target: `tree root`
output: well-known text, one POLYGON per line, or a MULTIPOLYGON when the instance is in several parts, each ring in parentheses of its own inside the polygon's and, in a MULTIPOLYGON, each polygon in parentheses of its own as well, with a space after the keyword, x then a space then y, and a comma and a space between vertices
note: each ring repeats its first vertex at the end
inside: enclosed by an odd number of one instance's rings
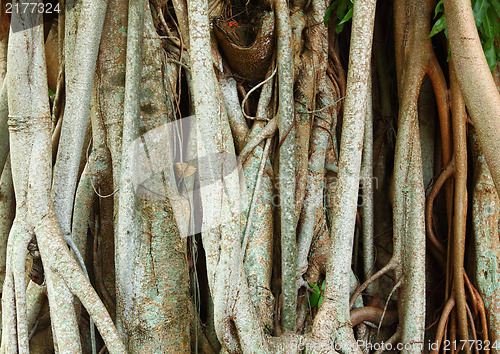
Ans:
POLYGON ((363 291, 372 283, 386 273, 393 270, 397 268, 400 263, 399 259, 393 256, 389 262, 381 269, 374 274, 362 284, 358 287, 353 295, 350 300, 349 307, 352 309, 356 300, 363 291))
MULTIPOLYGON (((439 241, 436 237, 432 229, 433 222, 432 221, 432 217, 433 203, 435 198, 446 181, 449 178, 454 175, 455 168, 453 159, 446 167, 440 175, 434 184, 427 198, 426 203, 426 225, 427 235, 431 243, 438 252, 444 257, 446 256, 446 251, 439 241)), ((443 263, 444 263, 444 259, 442 257, 443 263)))
POLYGON ((393 311, 386 311, 378 307, 366 306, 355 309, 350 312, 350 316, 351 324, 353 327, 365 321, 369 321, 379 326, 388 326, 398 321, 397 312, 393 311))

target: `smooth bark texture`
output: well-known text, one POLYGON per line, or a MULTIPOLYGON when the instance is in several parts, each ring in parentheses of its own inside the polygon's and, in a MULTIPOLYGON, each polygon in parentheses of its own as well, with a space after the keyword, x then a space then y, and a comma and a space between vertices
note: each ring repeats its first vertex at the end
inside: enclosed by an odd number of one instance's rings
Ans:
POLYGON ((451 51, 454 62, 456 77, 464 98, 465 103, 470 114, 480 140, 488 166, 498 192, 500 189, 500 161, 498 153, 500 149, 500 94, 496 86, 485 58, 473 16, 471 4, 468 0, 459 0, 455 1, 445 0, 444 5, 447 20, 451 51))
POLYGON ((463 273, 465 246, 467 207, 466 203, 467 197, 467 149, 466 124, 467 116, 464 101, 453 72, 454 66, 454 59, 452 59, 450 70, 451 74, 450 93, 453 132, 454 140, 453 146, 454 150, 455 173, 454 178, 455 196, 454 205, 453 234, 454 238, 453 249, 454 264, 453 285, 456 297, 456 303, 457 313, 459 320, 459 331, 461 338, 469 338, 467 325, 466 298, 463 273))
POLYGON ((61 136, 61 147, 58 151, 58 155, 54 169, 54 182, 53 189, 56 212, 64 234, 68 236, 71 232, 71 213, 77 182, 81 153, 83 149, 84 136, 88 123, 91 96, 98 51, 107 4, 107 0, 82 1, 82 12, 79 18, 78 32, 75 43, 74 59, 71 66, 69 61, 66 67, 75 68, 73 72, 67 75, 67 107, 63 121, 61 136))
POLYGON ((143 0, 135 0, 130 2, 128 19, 127 44, 127 54, 123 127, 121 168, 119 197, 118 220, 115 243, 116 284, 117 298, 117 325, 122 339, 127 343, 132 329, 132 319, 127 315, 133 312, 134 287, 138 284, 134 284, 135 277, 131 276, 134 271, 134 256, 137 251, 140 230, 139 225, 138 204, 132 181, 132 155, 129 150, 133 141, 139 137, 140 97, 142 62, 142 46, 143 40, 145 4, 143 0))

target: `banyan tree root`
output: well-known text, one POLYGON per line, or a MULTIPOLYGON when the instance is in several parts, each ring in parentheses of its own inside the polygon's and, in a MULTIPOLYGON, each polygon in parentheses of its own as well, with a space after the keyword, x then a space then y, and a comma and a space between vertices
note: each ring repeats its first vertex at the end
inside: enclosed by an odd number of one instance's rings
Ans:
POLYGON ((33 26, 40 14, 22 13, 13 14, 12 22, 19 26, 25 26, 24 30, 14 34, 15 40, 8 51, 12 59, 8 61, 11 156, 30 156, 29 160, 19 157, 14 159, 13 170, 16 182, 15 187, 18 206, 16 213, 17 225, 12 231, 8 259, 10 271, 4 286, 5 301, 3 301, 5 330, 2 335, 2 347, 9 352, 28 352, 28 326, 25 281, 19 277, 19 271, 24 267, 26 248, 22 249, 19 245, 28 244, 27 235, 35 234, 44 266, 47 284, 55 346, 62 351, 80 351, 80 342, 72 340, 76 326, 71 294, 77 296, 94 320, 110 351, 124 354, 125 349, 107 311, 68 249, 56 217, 50 193, 52 157, 51 144, 51 122, 49 110, 43 49, 43 35, 41 26, 33 26), (66 298, 71 306, 66 307, 59 302, 65 288, 72 292, 66 298), (31 63, 27 72, 15 58, 23 58, 22 63, 31 63), (26 106, 23 102, 31 102, 31 106, 26 106))
MULTIPOLYGON (((396 48, 396 60, 399 86, 403 89, 399 92, 400 108, 395 160, 393 204, 394 212, 394 253, 389 263, 365 282, 351 299, 351 304, 360 293, 373 281, 389 270, 396 270, 396 281, 403 282, 399 291, 399 308, 405 310, 399 312, 401 340, 405 343, 423 342, 424 326, 424 263, 425 236, 424 219, 424 198, 418 128, 418 119, 417 102, 423 77, 428 72, 435 90, 436 96, 443 97, 440 83, 444 82, 442 72, 435 65, 435 58, 430 41, 425 39, 430 29, 431 2, 427 2, 416 4, 404 1, 395 4, 395 17, 398 19, 395 32, 396 48), (412 61, 405 60, 411 51, 412 61)), ((442 98, 438 103, 441 120, 445 122, 447 116, 446 99, 442 98)), ((449 161, 449 153, 444 153, 446 165, 449 161)), ((444 148, 448 147, 447 140, 443 139, 444 148)), ((443 251, 438 242, 434 242, 437 248, 443 251)))
POLYGON ((475 172, 474 179, 474 188, 472 197, 473 203, 472 209, 473 219, 474 241, 474 276, 480 296, 480 304, 484 299, 484 306, 486 310, 487 324, 489 337, 491 344, 499 340, 500 317, 497 310, 497 305, 500 301, 498 292, 490 285, 494 280, 498 273, 498 268, 495 264, 499 258, 498 251, 500 247, 498 239, 498 233, 492 230, 498 230, 499 215, 497 206, 500 202, 486 162, 482 154, 478 138, 473 129, 469 137, 472 148, 475 172))
POLYGON ((347 82, 347 87, 344 111, 344 117, 339 162, 338 183, 335 193, 336 204, 333 211, 333 222, 331 230, 331 243, 326 274, 326 285, 323 303, 316 317, 313 327, 313 336, 321 340, 333 337, 343 350, 357 354, 360 350, 354 339, 354 335, 350 324, 349 309, 349 272, 351 264, 356 211, 356 203, 358 192, 362 150, 358 147, 362 146, 367 98, 367 78, 370 74, 371 47, 373 34, 373 26, 375 14, 375 1, 356 1, 354 5, 354 12, 347 82), (331 321, 332 316, 336 321, 331 321))
MULTIPOLYGON (((268 345, 264 337, 263 329, 251 300, 243 265, 243 253, 241 249, 241 243, 239 217, 234 210, 227 209, 229 205, 240 202, 234 195, 223 193, 223 204, 217 208, 231 216, 231 222, 227 225, 217 227, 203 234, 203 243, 207 256, 207 268, 210 290, 214 304, 214 319, 217 336, 227 351, 251 351, 268 352, 268 345), (231 278, 233 286, 228 289, 225 285, 227 277, 231 278), (239 338, 235 338, 236 333, 239 338)), ((208 15, 208 5, 206 1, 189 1, 188 5, 189 21, 189 33, 191 53, 191 70, 193 83, 194 105, 196 112, 197 130, 210 133, 205 137, 205 144, 201 148, 204 153, 211 153, 215 154, 225 152, 234 154, 234 148, 231 140, 227 140, 230 135, 230 128, 226 117, 221 109, 221 105, 214 87, 218 87, 210 55, 211 51, 209 38, 208 15)), ((201 198, 204 206, 211 205, 210 196, 202 192, 201 198)), ((228 190, 240 190, 233 187, 228 190)), ((202 178, 204 172, 200 171, 202 178)))

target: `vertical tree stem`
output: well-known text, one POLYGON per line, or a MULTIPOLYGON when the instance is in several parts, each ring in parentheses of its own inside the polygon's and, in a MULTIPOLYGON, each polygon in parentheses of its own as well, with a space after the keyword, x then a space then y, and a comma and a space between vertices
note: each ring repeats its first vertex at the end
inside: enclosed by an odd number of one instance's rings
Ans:
MULTIPOLYGON (((33 220, 28 220, 28 172, 32 151, 32 127, 39 120, 45 119, 48 114, 49 108, 42 26, 36 24, 41 24, 41 15, 26 13, 12 13, 12 28, 22 29, 11 33, 9 49, 8 72, 10 143, 12 170, 16 200, 16 217, 9 236, 9 247, 7 257, 7 275, 4 287, 5 306, 3 306, 6 320, 5 332, 13 327, 18 329, 19 347, 14 352, 18 350, 22 352, 29 350, 26 318, 25 295, 25 283, 24 279, 26 247, 31 237, 33 220), (10 306, 6 305, 12 300, 10 296, 14 290, 17 317, 9 317, 10 306)), ((68 338, 78 337, 77 321, 72 303, 72 297, 59 276, 55 276, 49 268, 46 272, 49 297, 55 345, 61 350, 81 351, 80 343, 70 342, 68 338), (56 296, 52 286, 66 288, 56 296)), ((2 343, 9 353, 12 349, 8 334, 9 342, 2 343)), ((46 177, 38 176, 40 180, 46 177)))
POLYGON ((316 318, 313 331, 316 336, 330 338, 334 335, 338 343, 347 353, 361 352, 354 340, 352 329, 350 325, 349 302, 350 276, 358 193, 367 102, 376 0, 359 0, 354 2, 353 21, 349 59, 349 65, 346 96, 344 110, 344 120, 340 148, 338 180, 337 188, 335 192, 335 207, 333 211, 333 222, 331 230, 331 244, 328 259, 324 300, 316 318), (330 324, 332 315, 335 319, 336 325, 330 324))
POLYGON ((7 85, 7 79, 2 80, 0 79, 0 171, 4 171, 3 170, 9 151, 9 137, 7 124, 8 116, 8 108, 7 85))
POLYGON ((290 19, 288 6, 286 0, 276 0, 275 8, 278 38, 277 45, 279 100, 278 116, 279 120, 279 136, 281 145, 279 153, 279 182, 281 233, 282 292, 283 298, 282 322, 284 331, 295 331, 296 315, 296 259, 297 255, 296 236, 295 191, 295 159, 294 146, 295 140, 293 94, 293 63, 290 19))
MULTIPOLYGON (((450 66, 450 86, 452 118, 454 159, 455 157, 454 194, 453 231, 453 243, 452 247, 453 253, 453 282, 456 299, 456 304, 458 319, 458 327, 461 339, 464 340, 469 340, 467 321, 467 307, 463 273, 464 263, 467 208, 467 152, 466 121, 467 117, 465 109, 465 104, 459 86, 456 80, 453 57, 450 66)), ((466 352, 470 352, 470 348, 467 344, 464 348, 466 352)))
POLYGON ((363 263, 365 280, 370 278, 374 271, 374 233, 374 220, 373 179, 373 122, 372 99, 372 84, 371 75, 369 75, 367 103, 365 119, 363 150, 361 173, 362 181, 362 224, 363 246, 363 263))
POLYGON ((122 160, 120 182, 118 220, 115 247, 116 280, 117 294, 117 326, 122 339, 126 339, 132 311, 134 292, 134 285, 132 281, 135 277, 130 273, 134 271, 133 261, 135 257, 139 232, 136 198, 131 180, 131 162, 128 149, 132 142, 139 136, 140 102, 144 21, 145 5, 145 0, 131 0, 129 6, 127 42, 127 50, 126 71, 122 149, 122 160))
POLYGON ((74 75, 68 75, 66 103, 66 108, 62 125, 61 135, 56 164, 54 168, 53 189, 55 210, 63 232, 66 238, 71 232, 71 219, 81 155, 83 147, 85 132, 88 122, 90 103, 98 51, 107 4, 107 0, 84 0, 82 4, 82 11, 78 27, 78 35, 76 42, 74 62, 67 62, 66 68, 73 71, 74 75))
POLYGON ((485 58, 475 23, 470 0, 444 0, 444 5, 446 16, 452 57, 454 61, 456 77, 468 110, 474 123, 489 168, 497 190, 500 191, 500 160, 498 153, 500 149, 500 94, 496 86, 485 58))

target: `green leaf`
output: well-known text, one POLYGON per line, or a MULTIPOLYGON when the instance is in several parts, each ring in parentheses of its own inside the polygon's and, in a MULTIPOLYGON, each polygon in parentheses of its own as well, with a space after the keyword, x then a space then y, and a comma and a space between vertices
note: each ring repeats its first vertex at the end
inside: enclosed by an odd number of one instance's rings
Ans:
POLYGON ((341 21, 340 23, 339 21, 339 25, 341 25, 345 23, 351 19, 353 14, 353 8, 351 7, 347 13, 341 21))
POLYGON ((336 13, 337 19, 341 21, 336 25, 336 30, 337 34, 343 31, 345 22, 352 18, 352 14, 353 0, 335 0, 328 8, 325 14, 324 19, 324 23, 327 27, 332 13, 336 8, 336 13))
POLYGON ((309 296, 309 304, 311 308, 316 306, 317 305, 320 298, 320 293, 319 291, 314 293, 309 296))
POLYGON ((440 0, 436 6, 434 13, 434 18, 436 18, 439 13, 444 12, 444 7, 443 0, 440 0))
POLYGON ((317 305, 318 307, 321 306, 323 299, 322 292, 325 288, 326 280, 323 280, 321 287, 321 291, 317 284, 311 283, 309 283, 310 287, 315 291, 311 294, 308 299, 309 300, 309 304, 311 308, 315 307, 317 305))
POLYGON ((333 4, 329 6, 325 14, 324 19, 324 23, 325 27, 328 27, 328 24, 331 14, 333 11, 335 7, 335 3, 333 3, 333 4))
POLYGON ((494 38, 490 38, 484 43, 483 48, 486 59, 491 71, 495 70, 494 69, 497 65, 497 55, 496 51, 494 47, 494 38))
POLYGON ((479 28, 484 21, 486 17, 486 14, 490 4, 488 1, 484 0, 477 0, 473 8, 473 12, 475 23, 477 28, 479 28))
POLYGON ((314 293, 309 296, 309 304, 311 308, 315 307, 318 303, 320 296, 320 294, 318 293, 314 293))
POLYGON ((492 5, 493 5, 498 16, 500 17, 500 1, 498 0, 492 0, 492 5))
POLYGON ((482 27, 483 31, 487 38, 493 38, 499 34, 500 32, 500 25, 498 19, 498 17, 496 13, 492 7, 489 7, 486 13, 486 15, 482 24, 482 27))
POLYGON ((318 309, 320 307, 323 301, 323 296, 320 296, 318 303, 318 309))
POLYGON ((427 38, 425 39, 428 39, 432 37, 446 28, 446 15, 443 13, 440 18, 436 21, 429 34, 427 38))
POLYGON ((52 101, 55 97, 55 93, 49 88, 48 87, 48 91, 50 99, 52 99, 52 101))
POLYGON ((350 3, 346 0, 338 0, 334 2, 337 4, 337 19, 341 20, 345 15, 348 10, 349 4, 350 3))
POLYGON ((343 30, 344 26, 344 24, 337 24, 336 29, 336 34, 340 34, 343 30))

